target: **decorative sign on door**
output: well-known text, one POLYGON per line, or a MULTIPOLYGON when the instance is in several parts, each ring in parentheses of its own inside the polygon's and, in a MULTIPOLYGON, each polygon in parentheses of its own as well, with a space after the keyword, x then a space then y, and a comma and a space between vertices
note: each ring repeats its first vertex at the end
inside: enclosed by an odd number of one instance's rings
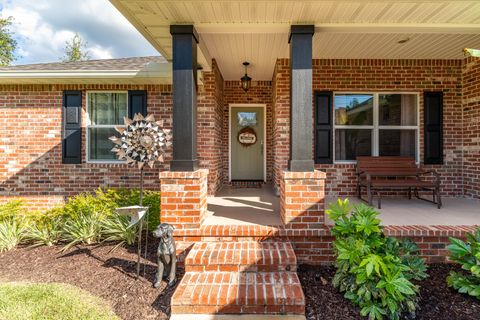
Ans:
POLYGON ((238 132, 238 134, 237 139, 240 144, 245 147, 251 146, 251 145, 255 144, 257 140, 257 136, 255 130, 250 127, 246 127, 242 129, 238 132))

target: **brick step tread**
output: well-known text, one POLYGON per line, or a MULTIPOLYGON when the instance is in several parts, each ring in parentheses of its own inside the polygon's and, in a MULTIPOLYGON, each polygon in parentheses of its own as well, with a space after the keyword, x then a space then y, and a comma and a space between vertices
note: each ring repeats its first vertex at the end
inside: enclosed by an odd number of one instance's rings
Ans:
POLYGON ((290 242, 266 242, 242 241, 240 242, 197 242, 193 247, 187 256, 185 262, 185 269, 187 272, 194 271, 200 272, 217 271, 236 272, 249 271, 296 271, 297 263, 296 255, 290 242))
POLYGON ((222 313, 228 314, 235 313, 278 314, 304 314, 305 306, 305 299, 299 279, 296 272, 256 272, 252 273, 226 272, 186 272, 171 300, 172 313, 205 313, 209 314, 222 313))

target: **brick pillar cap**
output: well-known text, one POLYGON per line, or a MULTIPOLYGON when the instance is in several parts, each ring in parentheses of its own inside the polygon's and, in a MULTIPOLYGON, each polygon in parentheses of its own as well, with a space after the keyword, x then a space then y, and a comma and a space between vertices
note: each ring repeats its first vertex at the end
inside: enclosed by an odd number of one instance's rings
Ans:
POLYGON ((207 176, 210 170, 206 169, 199 169, 195 171, 163 171, 159 173, 160 180, 161 179, 199 179, 207 176))
POLYGON ((285 179, 325 179, 327 174, 323 171, 317 170, 306 172, 294 172, 287 170, 283 170, 282 174, 282 178, 285 179))

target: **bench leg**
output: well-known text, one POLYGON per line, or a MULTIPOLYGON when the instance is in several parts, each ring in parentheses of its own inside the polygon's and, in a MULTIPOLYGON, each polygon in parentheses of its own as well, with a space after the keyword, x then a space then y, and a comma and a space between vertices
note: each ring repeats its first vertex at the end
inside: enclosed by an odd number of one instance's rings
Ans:
POLYGON ((412 198, 412 190, 410 187, 408 190, 408 199, 411 200, 412 198))
POLYGON ((367 186, 367 193, 368 203, 371 207, 372 205, 372 193, 371 186, 367 186))
POLYGON ((440 189, 437 187, 436 189, 435 187, 437 204, 438 209, 440 209, 442 205, 442 203, 440 193, 440 189))
POLYGON ((378 209, 381 209, 381 193, 379 192, 377 192, 378 202, 378 209))

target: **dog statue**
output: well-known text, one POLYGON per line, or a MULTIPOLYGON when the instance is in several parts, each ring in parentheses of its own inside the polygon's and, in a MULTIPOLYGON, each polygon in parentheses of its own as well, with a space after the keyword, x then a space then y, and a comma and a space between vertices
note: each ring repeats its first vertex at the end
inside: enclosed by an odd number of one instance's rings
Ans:
POLYGON ((155 289, 159 287, 163 278, 168 276, 168 286, 170 287, 174 285, 176 281, 175 274, 176 276, 176 246, 174 241, 173 236, 174 227, 166 223, 161 223, 153 232, 153 236, 160 239, 159 245, 157 251, 157 258, 158 268, 154 285, 155 289))

